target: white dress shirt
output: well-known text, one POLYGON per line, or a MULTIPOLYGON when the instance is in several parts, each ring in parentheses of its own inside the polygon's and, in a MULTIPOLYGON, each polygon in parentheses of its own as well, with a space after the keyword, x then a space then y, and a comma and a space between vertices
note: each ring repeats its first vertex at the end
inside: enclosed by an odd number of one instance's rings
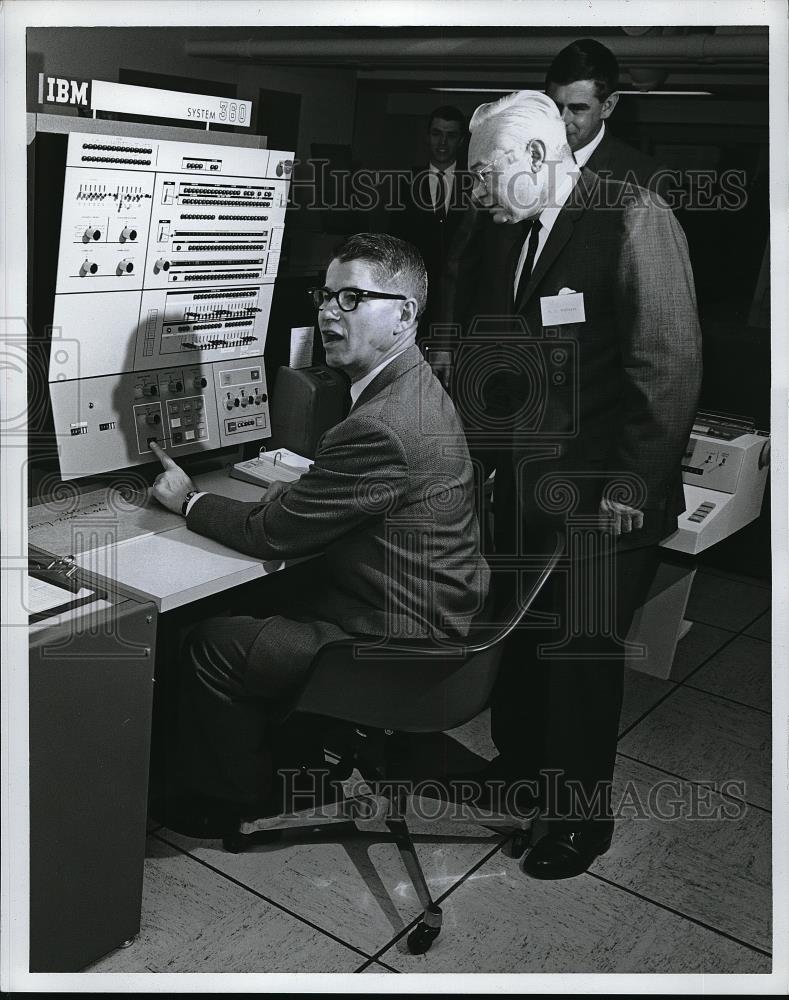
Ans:
POLYGON ((444 206, 445 212, 448 212, 451 202, 451 198, 454 179, 454 173, 456 164, 453 162, 442 170, 431 163, 429 166, 429 179, 431 202, 435 207, 439 185, 438 173, 443 173, 444 193, 444 206))
MULTIPOLYGON (((539 216, 541 227, 539 232, 538 243, 533 266, 535 266, 558 215, 570 195, 579 176, 579 171, 574 171, 565 176, 558 188, 552 203, 549 207, 544 208, 539 216)), ((528 237, 523 243, 515 275, 512 295, 516 295, 528 248, 528 237)))
POLYGON ((604 137, 605 133, 605 122, 602 120, 600 130, 592 140, 573 154, 577 164, 580 166, 585 166, 587 162, 604 137))

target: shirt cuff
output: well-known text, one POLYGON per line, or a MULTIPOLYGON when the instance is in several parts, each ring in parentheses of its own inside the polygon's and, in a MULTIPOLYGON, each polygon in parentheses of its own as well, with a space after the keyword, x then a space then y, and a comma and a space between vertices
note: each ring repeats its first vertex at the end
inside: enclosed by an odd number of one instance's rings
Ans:
POLYGON ((197 500, 201 497, 205 495, 205 492, 197 492, 192 496, 187 505, 185 515, 187 518, 190 512, 197 500))

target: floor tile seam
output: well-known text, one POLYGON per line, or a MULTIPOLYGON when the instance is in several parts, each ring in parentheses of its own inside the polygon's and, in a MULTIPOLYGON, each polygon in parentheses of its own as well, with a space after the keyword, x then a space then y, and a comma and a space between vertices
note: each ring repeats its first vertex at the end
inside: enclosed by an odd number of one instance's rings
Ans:
POLYGON ((627 886, 614 881, 593 871, 587 871, 587 875, 601 882, 640 900, 672 914, 761 955, 772 959, 772 952, 737 937, 700 919, 658 900, 652 898, 627 886))
POLYGON ((710 695, 737 706, 761 713, 772 718, 772 711, 763 709, 757 706, 746 703, 718 692, 683 682, 682 686, 687 689, 695 691, 699 693, 710 695))
MULTIPOLYGON (((440 905, 462 884, 466 882, 471 876, 499 852, 502 844, 509 838, 505 837, 477 862, 459 879, 442 894, 434 898, 434 903, 440 905)), ((422 914, 420 914, 390 940, 377 952, 372 957, 372 961, 380 961, 380 956, 396 945, 398 941, 408 934, 420 921, 422 914)))
POLYGON ((400 970, 398 970, 384 962, 374 959, 369 959, 353 972, 356 974, 364 972, 372 965, 380 965, 389 972, 400 974, 400 970))
POLYGON ((748 800, 739 798, 714 788, 704 782, 674 772, 655 764, 617 749, 617 756, 630 761, 644 765, 667 775, 700 787, 708 789, 732 802, 742 803, 753 809, 766 814, 772 816, 771 809, 748 800))
POLYGON ((754 625, 766 614, 770 611, 772 607, 772 603, 770 601, 770 605, 755 616, 753 620, 744 626, 740 631, 743 632, 754 625))
POLYGON ((659 706, 672 696, 683 685, 679 682, 667 681, 673 685, 672 689, 666 692, 653 704, 618 735, 617 742, 626 736, 650 714, 659 706))
POLYGON ((732 645, 736 639, 742 636, 743 632, 730 633, 728 638, 690 671, 690 672, 677 683, 681 685, 685 685, 689 679, 698 673, 701 669, 707 665, 717 656, 732 645))
POLYGON ((168 840, 163 836, 156 834, 157 839, 178 850, 185 856, 254 896, 264 902, 289 915, 323 935, 355 952, 368 960, 370 955, 358 946, 353 944, 326 930, 300 914, 243 882, 193 854, 176 843, 168 840))
POLYGON ((679 684, 684 684, 689 678, 693 676, 705 666, 720 653, 732 645, 734 641, 743 634, 740 632, 733 632, 727 630, 729 637, 712 651, 693 668, 687 675, 677 682, 679 684))
POLYGON ((745 586, 751 586, 771 592, 773 588, 772 583, 762 582, 759 578, 753 577, 745 579, 740 578, 725 571, 698 565, 697 567, 698 573, 722 579, 745 586))
MULTIPOLYGON (((684 619, 693 623, 696 624, 704 625, 724 631, 732 635, 738 635, 740 630, 730 628, 717 622, 708 621, 702 618, 693 617, 686 612, 684 619)), ((750 627, 751 622, 742 627, 745 628, 750 627)))

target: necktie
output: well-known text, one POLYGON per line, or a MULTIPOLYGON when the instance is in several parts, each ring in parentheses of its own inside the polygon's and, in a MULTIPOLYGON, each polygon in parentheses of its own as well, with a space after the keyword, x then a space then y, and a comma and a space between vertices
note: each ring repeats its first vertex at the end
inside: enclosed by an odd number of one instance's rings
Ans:
POLYGON ((446 190, 443 170, 439 171, 435 174, 437 182, 435 203, 434 206, 434 211, 442 222, 446 217, 445 204, 446 190))
MULTIPOLYGON (((522 224, 524 228, 524 242, 528 239, 527 251, 523 266, 518 281, 517 289, 514 295, 514 302, 518 301, 526 286, 531 275, 537 249, 541 224, 539 218, 536 217, 522 224)), ((523 243, 520 245, 522 251, 523 243)))

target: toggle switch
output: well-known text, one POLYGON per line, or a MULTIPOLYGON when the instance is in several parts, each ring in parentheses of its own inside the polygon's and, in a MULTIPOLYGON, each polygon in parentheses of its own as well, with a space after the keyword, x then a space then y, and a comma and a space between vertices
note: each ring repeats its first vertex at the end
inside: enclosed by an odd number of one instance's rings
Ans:
POLYGON ((83 242, 87 243, 93 241, 98 241, 101 237, 101 231, 91 226, 85 230, 83 237, 83 242))
POLYGON ((156 259, 153 270, 156 275, 161 271, 168 271, 170 267, 170 261, 163 258, 156 259))
POLYGON ((120 241, 125 242, 128 240, 133 241, 137 239, 137 231, 134 229, 129 227, 125 227, 122 231, 120 235, 120 241))
POLYGON ((183 384, 181 380, 177 380, 171 379, 168 384, 168 390, 172 393, 177 392, 181 392, 183 388, 183 384))
POLYGON ((156 384, 152 384, 145 387, 144 392, 147 395, 154 396, 158 395, 158 388, 156 384))
POLYGON ((157 413, 153 414, 148 414, 146 417, 146 423, 149 425, 157 425, 161 423, 161 416, 157 413))
POLYGON ((132 273, 134 269, 134 263, 129 259, 127 258, 120 261, 117 267, 116 273, 119 275, 132 273))
POLYGON ((96 274, 98 270, 98 265, 94 262, 85 259, 79 270, 79 276, 85 276, 88 274, 96 274))

